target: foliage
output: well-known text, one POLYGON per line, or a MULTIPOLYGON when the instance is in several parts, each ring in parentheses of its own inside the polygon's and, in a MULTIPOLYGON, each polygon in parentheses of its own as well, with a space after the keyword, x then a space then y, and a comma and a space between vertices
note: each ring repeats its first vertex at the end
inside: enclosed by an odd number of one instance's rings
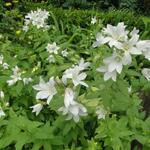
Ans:
POLYGON ((116 25, 120 22, 125 22, 129 31, 136 27, 140 30, 140 35, 141 39, 149 39, 149 18, 136 15, 133 12, 123 11, 98 12, 85 10, 64 10, 60 8, 54 8, 50 6, 38 4, 27 3, 23 6, 18 5, 14 9, 3 12, 0 25, 0 55, 4 55, 4 61, 10 65, 5 71, 0 63, 0 89, 5 94, 4 98, 0 95, 0 107, 2 107, 6 115, 0 118, 0 149, 5 150, 14 149, 19 150, 23 149, 28 150, 30 149, 35 150, 41 149, 48 150, 54 149, 59 150, 100 150, 104 149, 109 150, 131 150, 131 143, 135 140, 142 144, 143 149, 147 150, 150 149, 150 118, 146 114, 143 107, 143 102, 140 97, 141 92, 150 93, 150 82, 146 80, 141 73, 141 69, 150 66, 150 62, 141 56, 134 57, 132 64, 126 67, 116 82, 110 80, 105 82, 102 75, 96 71, 97 67, 101 64, 104 57, 110 55, 111 49, 106 46, 103 46, 93 49, 92 45, 95 40, 95 34, 108 24, 116 25), (76 91, 77 98, 77 102, 82 104, 87 108, 88 116, 81 117, 79 122, 75 124, 74 120, 66 120, 66 116, 64 116, 57 110, 64 104, 64 94, 67 87, 71 88, 76 91), (69 78, 67 86, 60 81, 65 70, 77 64, 81 58, 92 64, 89 67, 85 72, 88 76, 85 80, 89 87, 87 88, 81 85, 75 87, 69 78), (27 32, 23 31, 24 15, 31 10, 36 10, 36 7, 45 8, 50 14, 47 22, 50 27, 45 30, 37 28, 31 24, 27 32), (49 105, 45 104, 44 100, 35 99, 37 93, 32 86, 38 84, 41 76, 47 82, 50 77, 54 76, 56 81, 56 88, 58 93, 54 96, 49 105), (26 85, 22 80, 18 80, 14 85, 10 86, 6 82, 11 79, 12 70, 16 65, 21 71, 21 78, 27 78, 31 77, 34 80, 26 85), (50 64, 47 60, 49 54, 46 50, 46 44, 56 42, 59 47, 58 55, 54 55, 56 62, 50 64), (104 107, 107 112, 105 119, 98 119, 95 110, 100 107, 104 107), (37 117, 30 107, 38 103, 42 104, 43 108, 37 117), (63 57, 61 53, 65 48, 69 53, 67 57, 63 57), (95 16, 98 21, 95 25, 91 24, 91 19, 95 16), (127 89, 132 85, 132 90, 130 93, 127 89))

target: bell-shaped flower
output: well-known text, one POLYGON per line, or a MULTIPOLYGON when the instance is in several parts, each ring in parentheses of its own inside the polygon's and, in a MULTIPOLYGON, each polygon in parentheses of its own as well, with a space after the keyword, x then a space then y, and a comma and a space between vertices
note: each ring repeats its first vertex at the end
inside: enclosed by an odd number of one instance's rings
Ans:
POLYGON ((117 75, 118 72, 120 74, 122 72, 123 66, 124 65, 130 64, 132 61, 132 57, 127 53, 128 54, 124 54, 124 56, 121 56, 116 53, 115 52, 112 56, 108 57, 103 60, 105 65, 101 67, 97 68, 98 73, 99 72, 103 72, 104 74, 104 79, 105 81, 110 79, 111 77, 113 81, 116 81, 117 75))
POLYGON ((38 104, 37 104, 33 106, 29 107, 33 109, 32 112, 35 112, 37 117, 38 113, 39 114, 43 107, 44 106, 40 103, 38 104))
POLYGON ((47 99, 47 104, 49 104, 53 97, 57 92, 56 87, 55 89, 55 84, 54 77, 51 77, 48 82, 45 82, 41 77, 40 80, 39 84, 33 86, 34 89, 38 91, 39 91, 36 96, 36 99, 47 99))
POLYGON ((64 106, 58 109, 58 111, 62 112, 63 115, 67 115, 66 121, 67 120, 71 120, 72 118, 75 122, 79 122, 80 118, 80 116, 86 116, 87 114, 87 109, 81 104, 75 101, 74 102, 74 97, 75 95, 73 91, 69 88, 68 87, 65 91, 64 106))
POLYGON ((96 37, 96 41, 92 44, 92 47, 95 48, 104 44, 108 42, 109 40, 109 39, 104 37, 101 33, 97 33, 96 37))
POLYGON ((87 75, 86 73, 80 73, 80 68, 77 66, 73 67, 75 68, 70 68, 65 71, 62 77, 62 80, 64 84, 67 84, 67 79, 72 79, 72 81, 74 85, 75 86, 82 85, 88 87, 88 86, 84 81, 87 75))
POLYGON ((110 47, 115 46, 116 48, 120 48, 120 46, 121 42, 126 40, 127 39, 128 31, 124 29, 126 28, 126 27, 123 22, 119 22, 117 26, 113 26, 109 24, 108 24, 106 28, 104 28, 102 32, 104 36, 105 35, 107 37, 108 43, 110 47))

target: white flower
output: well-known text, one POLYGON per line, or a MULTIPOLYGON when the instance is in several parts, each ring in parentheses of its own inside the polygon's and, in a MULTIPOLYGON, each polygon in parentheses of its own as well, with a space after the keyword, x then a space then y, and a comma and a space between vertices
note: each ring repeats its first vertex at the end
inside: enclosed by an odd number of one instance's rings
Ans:
POLYGON ((47 59, 48 62, 49 60, 49 63, 55 63, 55 59, 53 55, 50 55, 47 59))
POLYGON ((97 68, 98 73, 99 72, 103 72, 104 74, 104 79, 105 81, 110 79, 111 77, 113 81, 116 81, 117 73, 121 74, 120 73, 122 72, 123 66, 124 65, 130 64, 132 60, 131 56, 127 53, 128 54, 124 54, 124 56, 121 56, 116 53, 112 53, 114 54, 110 57, 108 57, 103 60, 105 65, 101 67, 97 68))
POLYGON ((34 89, 38 91, 39 91, 36 96, 36 99, 47 99, 47 104, 49 104, 53 97, 57 92, 55 86, 55 84, 54 77, 51 77, 48 82, 45 82, 41 77, 40 80, 39 84, 33 86, 34 89))
POLYGON ((104 37, 101 33, 97 33, 96 37, 96 41, 92 44, 92 47, 95 48, 104 44, 108 42, 109 40, 109 39, 104 37))
POLYGON ((31 24, 35 26, 39 29, 40 28, 47 28, 48 25, 47 25, 45 21, 48 19, 49 14, 50 13, 45 10, 37 9, 36 11, 32 11, 25 16, 25 20, 24 24, 26 25, 23 26, 23 30, 26 31, 28 31, 28 27, 30 23, 31 24))
POLYGON ((58 54, 58 50, 61 48, 57 46, 55 42, 51 43, 53 44, 49 44, 49 42, 46 48, 49 53, 51 53, 58 54))
POLYGON ((61 52, 61 53, 63 57, 67 57, 68 55, 67 49, 66 49, 61 52))
POLYGON ((111 72, 108 72, 108 67, 107 66, 104 66, 97 68, 98 73, 99 72, 103 72, 104 74, 104 81, 106 81, 110 79, 111 77, 113 81, 116 81, 117 75, 117 71, 115 70, 111 72))
POLYGON ((119 74, 121 73, 123 66, 122 58, 118 55, 115 53, 114 52, 113 56, 109 57, 104 59, 104 63, 108 66, 108 72, 111 72, 116 70, 119 74))
POLYGON ((78 66, 73 67, 75 68, 70 68, 65 71, 62 77, 62 80, 64 84, 67 84, 67 79, 72 79, 74 86, 78 86, 80 84, 87 87, 89 86, 83 81, 86 77, 88 75, 85 73, 80 73, 80 70, 78 66))
POLYGON ((105 119, 107 112, 107 110, 102 107, 101 107, 97 109, 96 113, 98 117, 98 119, 105 119))
POLYGON ((2 91, 0 91, 0 98, 3 99, 4 97, 4 92, 2 91))
POLYGON ((141 40, 143 41, 139 41, 137 44, 137 49, 141 50, 146 59, 150 60, 150 40, 141 40))
POLYGON ((8 69, 9 67, 10 66, 6 63, 3 63, 3 67, 4 69, 8 69))
POLYGON ((7 82, 9 86, 14 85, 17 81, 22 80, 21 75, 20 68, 19 70, 18 66, 14 66, 16 67, 12 69, 13 71, 13 75, 9 76, 13 79, 11 80, 7 80, 7 82))
POLYGON ((119 22, 117 26, 113 26, 109 24, 106 26, 108 27, 103 29, 103 33, 106 37, 107 40, 110 47, 115 46, 116 48, 120 48, 120 46, 121 42, 126 40, 127 39, 128 31, 125 30, 126 27, 123 22, 119 22))
POLYGON ((0 64, 3 64, 3 59, 4 59, 3 55, 0 55, 0 64))
POLYGON ((121 49, 126 53, 137 55, 143 54, 142 53, 141 49, 137 48, 137 46, 136 46, 139 41, 139 35, 134 34, 131 38, 125 41, 120 44, 120 49, 121 49))
POLYGON ((84 61, 83 57, 78 63, 78 65, 73 65, 72 68, 67 69, 63 74, 62 79, 63 83, 66 84, 67 84, 67 79, 72 79, 74 86, 78 86, 80 84, 87 87, 89 86, 82 80, 86 80, 85 79, 87 75, 86 73, 80 72, 88 68, 90 64, 89 62, 84 62, 84 61))
POLYGON ((150 81, 150 69, 148 68, 144 68, 143 70, 142 68, 142 73, 147 80, 150 81))
POLYGON ((1 107, 0 108, 0 118, 3 116, 5 116, 5 114, 1 107))
POLYGON ((91 19, 91 24, 95 24, 97 21, 96 16, 91 19))
POLYGON ((37 104, 33 106, 29 107, 33 109, 32 112, 35 112, 37 117, 38 113, 39 114, 43 107, 44 106, 40 103, 38 104, 37 104))
POLYGON ((128 91, 130 94, 132 90, 132 86, 128 87, 128 91))
POLYGON ((78 67, 80 71, 87 69, 90 65, 92 63, 88 62, 84 62, 84 59, 82 57, 81 59, 78 63, 78 66, 75 67, 78 67))
POLYGON ((34 80, 31 78, 23 78, 24 85, 28 84, 34 80))
POLYGON ((73 91, 69 88, 68 87, 65 91, 64 106, 58 109, 58 111, 62 112, 60 111, 62 111, 63 115, 67 115, 66 121, 67 120, 71 120, 72 118, 75 122, 79 122, 80 116, 85 116, 87 115, 87 111, 85 107, 81 104, 76 102, 75 100, 74 102, 74 95, 75 95, 73 91))

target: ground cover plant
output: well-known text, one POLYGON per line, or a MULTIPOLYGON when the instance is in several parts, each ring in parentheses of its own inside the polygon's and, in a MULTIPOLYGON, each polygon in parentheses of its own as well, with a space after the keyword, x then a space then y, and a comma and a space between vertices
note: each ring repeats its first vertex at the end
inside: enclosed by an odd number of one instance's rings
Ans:
POLYGON ((42 8, 40 4, 32 5, 29 3, 22 12, 22 7, 15 8, 9 11, 1 12, 0 47, 0 149, 5 150, 23 150, 21 149, 30 150, 49 150, 53 149, 60 150, 125 150, 136 149, 150 150, 150 127, 149 108, 144 106, 149 102, 150 82, 150 22, 148 17, 138 16, 132 13, 126 11, 122 12, 118 11, 114 11, 106 13, 91 11, 66 10, 44 6, 42 8))

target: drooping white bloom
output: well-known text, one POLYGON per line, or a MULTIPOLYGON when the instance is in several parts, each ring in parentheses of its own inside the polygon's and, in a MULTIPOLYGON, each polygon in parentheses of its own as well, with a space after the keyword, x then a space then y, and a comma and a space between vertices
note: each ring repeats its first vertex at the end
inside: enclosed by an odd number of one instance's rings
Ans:
POLYGON ((51 63, 55 63, 55 61, 56 61, 54 56, 53 55, 49 55, 49 57, 47 59, 48 62, 51 63))
POLYGON ((12 69, 13 71, 13 75, 9 76, 13 79, 9 80, 7 80, 8 85, 10 86, 14 85, 17 81, 22 80, 21 75, 20 68, 19 70, 18 66, 16 66, 12 69))
POLYGON ((23 81, 24 85, 28 84, 33 81, 33 79, 29 77, 30 78, 23 78, 23 81))
POLYGON ((3 59, 4 59, 3 55, 0 55, 0 64, 3 64, 3 59))
POLYGON ((148 68, 144 68, 143 70, 142 68, 142 73, 147 80, 150 81, 150 69, 148 68))
POLYGON ((0 99, 3 99, 4 97, 4 92, 2 91, 0 91, 0 99))
POLYGON ((49 16, 49 12, 48 12, 45 10, 37 9, 36 11, 32 11, 25 16, 25 20, 24 24, 26 25, 23 26, 23 30, 26 31, 28 31, 28 27, 31 23, 34 27, 35 25, 38 29, 41 28, 46 28, 49 26, 46 24, 46 20, 47 20, 49 16))
POLYGON ((54 41, 51 45, 49 42, 46 48, 47 50, 51 55, 51 53, 58 54, 58 50, 61 48, 57 46, 55 42, 54 41))
POLYGON ((84 86, 88 87, 88 86, 84 81, 87 75, 86 73, 80 73, 80 71, 79 67, 74 66, 76 67, 72 68, 70 68, 65 71, 62 77, 62 80, 64 84, 67 84, 67 79, 72 79, 74 86, 78 86, 79 84, 84 86))
POLYGON ((109 40, 109 39, 104 37, 101 33, 97 33, 96 37, 96 41, 92 44, 92 47, 95 48, 104 44, 108 42, 109 40))
POLYGON ((74 95, 75 95, 73 91, 71 90, 73 89, 67 88, 65 91, 64 106, 58 109, 58 111, 62 112, 64 114, 62 115, 67 115, 66 121, 67 120, 71 120, 72 118, 75 122, 79 122, 80 118, 80 116, 86 116, 87 114, 87 109, 81 104, 75 101, 74 100, 74 95))
POLYGON ((49 104, 53 97, 57 92, 56 87, 55 89, 55 84, 54 77, 51 77, 48 82, 45 82, 41 77, 40 80, 39 84, 33 86, 34 89, 38 91, 39 91, 36 96, 36 99, 47 99, 47 104, 49 104))
POLYGON ((67 49, 66 49, 61 52, 61 53, 63 57, 67 57, 68 55, 67 49))
POLYGON ((97 21, 96 16, 91 19, 91 24, 93 24, 97 23, 97 21))
POLYGON ((113 26, 109 24, 108 23, 107 28, 104 28, 102 32, 103 32, 103 35, 105 35, 107 40, 110 47, 115 46, 116 48, 120 48, 120 46, 121 42, 126 40, 127 39, 128 31, 124 29, 126 28, 126 27, 123 22, 119 22, 117 26, 113 26))
POLYGON ((6 115, 1 107, 0 108, 0 118, 6 115))
POLYGON ((29 107, 33 109, 32 112, 35 112, 37 117, 38 113, 39 114, 43 107, 44 106, 40 103, 38 104, 37 104, 33 106, 29 107))
POLYGON ((10 66, 6 63, 3 63, 3 67, 4 69, 8 69, 9 67, 10 66))
POLYGON ((98 119, 105 119, 107 113, 108 113, 106 109, 103 108, 105 107, 101 107, 97 109, 96 112, 96 113, 98 117, 98 119))

